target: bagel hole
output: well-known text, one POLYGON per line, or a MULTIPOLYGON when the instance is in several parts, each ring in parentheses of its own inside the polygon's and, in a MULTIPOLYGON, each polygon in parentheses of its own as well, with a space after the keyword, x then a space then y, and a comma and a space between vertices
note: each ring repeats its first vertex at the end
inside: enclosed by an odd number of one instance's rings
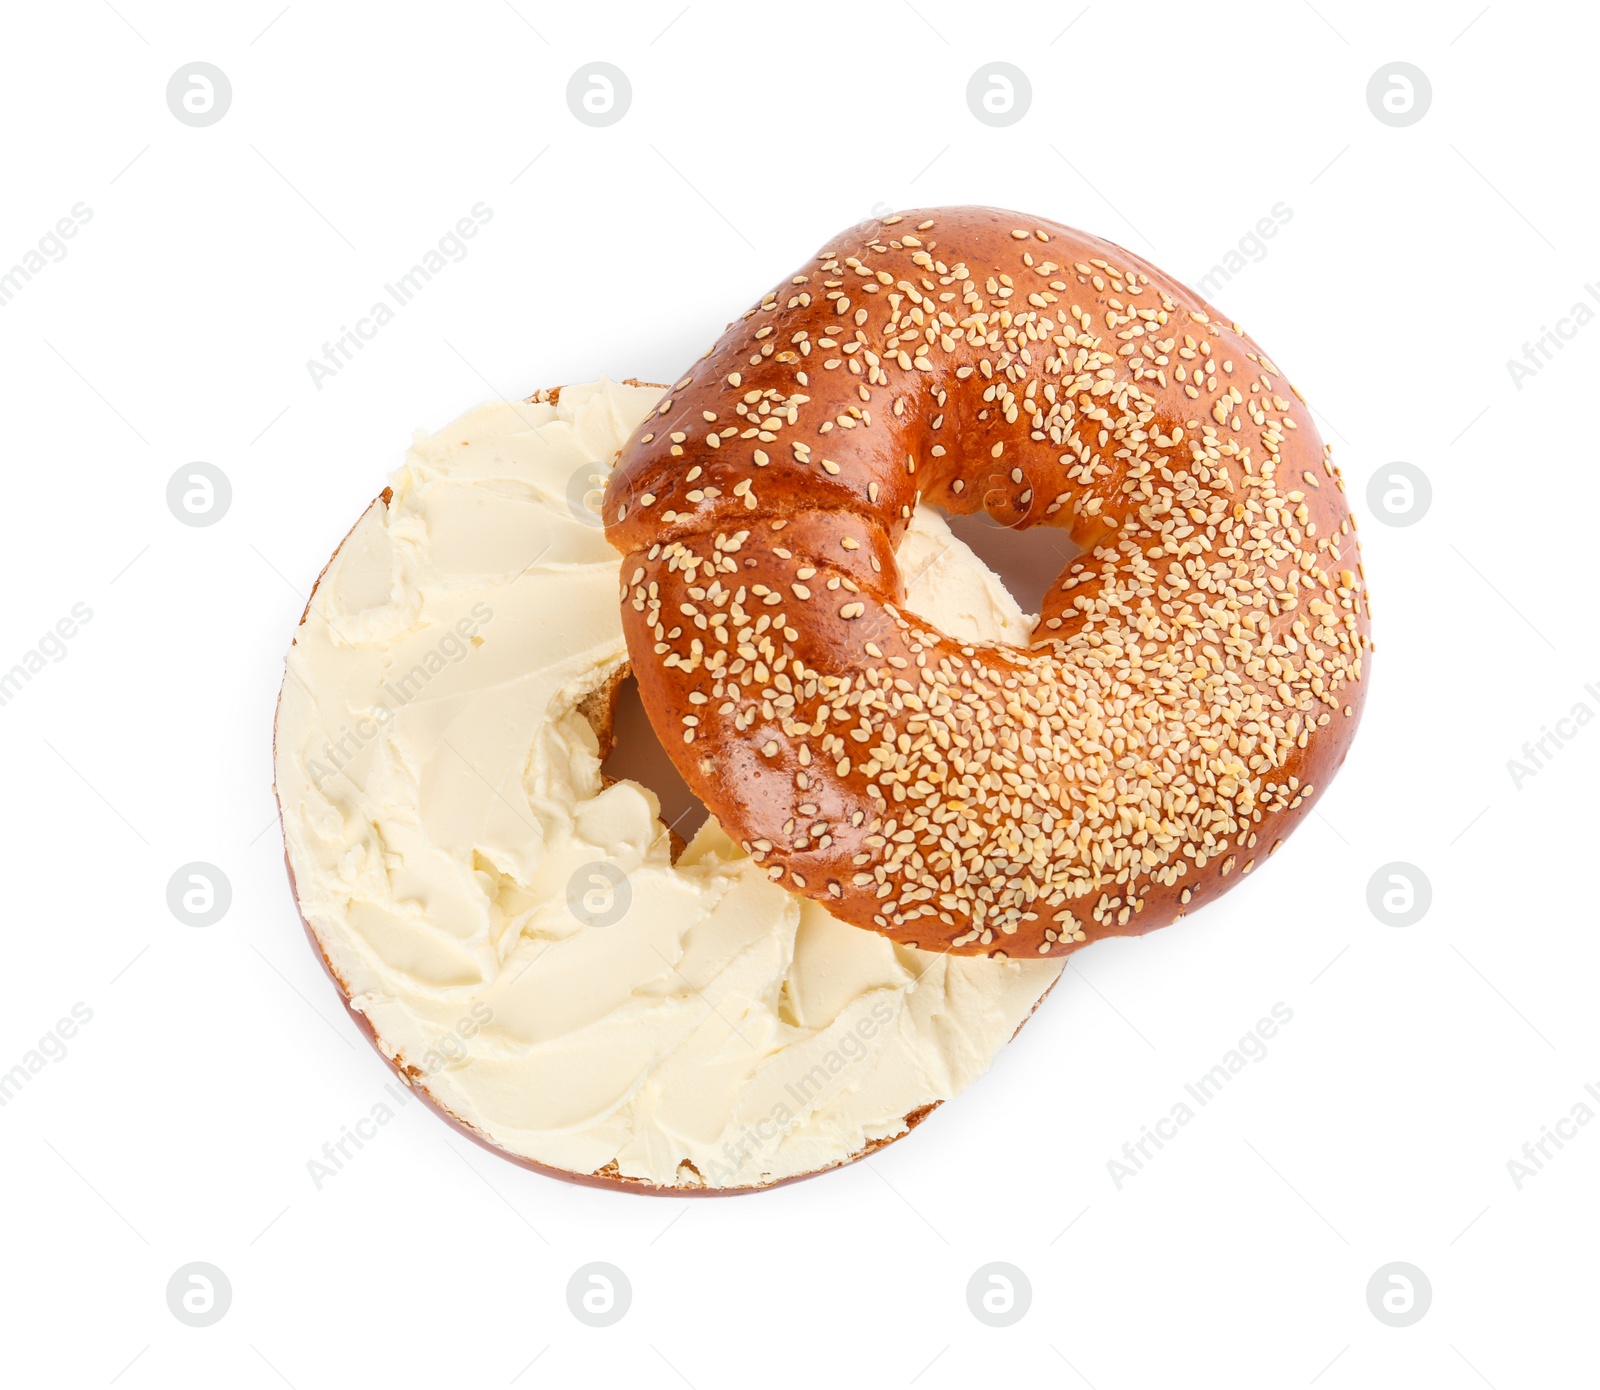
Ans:
POLYGON ((708 809, 687 785, 656 735, 643 706, 636 679, 630 671, 617 685, 611 708, 611 744, 602 762, 602 774, 612 780, 630 780, 650 789, 658 797, 661 819, 673 835, 673 861, 710 815, 708 809))
POLYGON ((992 519, 985 511, 962 515, 941 512, 951 530, 997 577, 1025 613, 1039 614, 1046 593, 1073 559, 1083 552, 1063 529, 1044 525, 1023 529, 1008 527, 992 519))

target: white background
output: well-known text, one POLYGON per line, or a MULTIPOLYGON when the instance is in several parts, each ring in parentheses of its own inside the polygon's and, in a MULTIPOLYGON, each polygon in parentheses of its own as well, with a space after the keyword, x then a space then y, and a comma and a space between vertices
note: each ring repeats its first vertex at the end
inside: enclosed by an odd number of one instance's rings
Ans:
POLYGON ((0 309, 6 516, 0 670, 82 601, 94 617, 0 714, 6 797, 6 951, 0 977, 0 1071, 13 1066, 80 1000, 94 1019, 0 1110, 2 1377, 20 1386, 691 1384, 1226 1386, 1568 1386, 1591 1374, 1600 1124, 1586 1126, 1518 1190, 1506 1164, 1600 1083, 1593 799, 1600 723, 1515 788, 1506 762, 1600 683, 1593 601, 1596 325, 1518 388, 1505 364, 1598 281, 1593 99, 1600 21, 1577 5, 1343 3, 1251 5, 689 4, 219 5, 73 0, 8 10, 2 271, 81 200, 94 211, 68 248, 0 309), (584 1189, 521 1171, 468 1144, 414 1104, 319 1191, 305 1165, 378 1099, 386 1071, 344 1016, 295 919, 274 822, 268 732, 285 650, 309 583, 419 427, 433 429, 485 397, 606 374, 669 380, 767 287, 873 208, 989 201, 1097 231, 1195 282, 1280 201, 1293 210, 1264 255, 1211 295, 1263 343, 1312 403, 1351 483, 1377 615, 1370 702, 1349 764, 1299 835, 1223 902, 1168 932, 1089 949, 988 1077, 902 1143, 861 1165, 759 1196, 685 1202, 584 1189), (1119 1191, 1108 1163, 1279 1000, 1295 1011, 1268 1051, 1119 1191), (480 200, 493 220, 351 364, 317 389, 305 364, 480 200), (1033 107, 1010 128, 980 125, 964 99, 975 66, 1001 58, 1030 74, 1033 107), (630 75, 632 109, 608 129, 579 124, 564 99, 570 73, 599 58, 630 75), (168 877, 193 859, 222 867, 235 896, 216 927, 184 927, 166 908, 168 877), (633 1306, 613 1328, 584 1327, 567 1310, 568 1276, 596 1259, 626 1270, 633 1306), (167 478, 196 459, 229 475, 233 506, 214 527, 182 527, 165 506, 167 478), (233 105, 208 129, 180 124, 163 96, 172 72, 198 58, 228 73, 233 105), (967 1278, 994 1259, 1025 1271, 1034 1302, 1020 1323, 995 1330, 967 1311, 967 1278), (172 1271, 200 1259, 226 1271, 233 1304, 212 1328, 186 1327, 165 1303, 172 1271), (1368 111, 1368 78, 1397 58, 1429 75, 1433 103, 1420 123, 1392 129, 1368 111), (1368 1277, 1397 1259, 1427 1272, 1433 1304, 1413 1327, 1386 1327, 1367 1308, 1368 1277), (1433 905, 1415 926, 1390 928, 1367 908, 1368 879, 1393 860, 1425 872, 1433 905), (1397 459, 1428 475, 1432 509, 1405 529, 1373 518, 1367 480, 1397 459))

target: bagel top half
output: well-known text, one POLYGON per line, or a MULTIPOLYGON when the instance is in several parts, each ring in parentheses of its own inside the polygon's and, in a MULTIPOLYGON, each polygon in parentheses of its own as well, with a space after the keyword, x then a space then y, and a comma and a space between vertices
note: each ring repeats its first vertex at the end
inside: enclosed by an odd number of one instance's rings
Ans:
POLYGON ((1304 815, 1344 758, 1361 712, 1370 618, 1355 532, 1340 478, 1303 402, 1262 348, 1189 289, 1122 248, 1039 218, 983 207, 912 210, 844 233, 738 319, 626 442, 603 501, 608 539, 622 554, 622 626, 647 713, 686 780, 767 874, 846 920, 904 943, 967 954, 1058 955, 1100 937, 1150 931, 1217 896, 1265 860, 1304 815), (919 501, 1016 527, 1057 526, 1081 551, 1047 592, 1028 646, 964 643, 908 612, 895 549, 919 501))

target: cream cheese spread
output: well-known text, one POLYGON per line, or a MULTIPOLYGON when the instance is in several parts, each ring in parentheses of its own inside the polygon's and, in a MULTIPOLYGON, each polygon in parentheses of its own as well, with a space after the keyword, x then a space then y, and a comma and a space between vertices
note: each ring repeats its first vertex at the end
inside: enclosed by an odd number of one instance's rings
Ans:
MULTIPOLYGON (((610 462, 661 392, 606 382, 564 388, 555 402, 486 405, 413 446, 391 483, 392 499, 367 511, 329 564, 290 652, 276 727, 276 780, 289 859, 303 916, 381 1047, 448 1112, 510 1154, 578 1174, 605 1172, 664 1186, 746 1187, 822 1170, 906 1130, 906 1115, 959 1093, 986 1069, 1060 973, 1061 961, 952 957, 896 945, 778 887, 710 820, 677 859, 649 788, 602 777, 597 734, 579 707, 627 664, 618 606, 619 564, 594 511, 610 462)), ((899 552, 911 608, 954 636, 1024 645, 1034 622, 933 511, 919 509, 899 552)))

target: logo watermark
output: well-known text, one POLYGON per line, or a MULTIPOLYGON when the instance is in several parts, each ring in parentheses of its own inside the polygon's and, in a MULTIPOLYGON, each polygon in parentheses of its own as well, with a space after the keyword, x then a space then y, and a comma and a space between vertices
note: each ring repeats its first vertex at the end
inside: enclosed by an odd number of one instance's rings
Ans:
POLYGON ((326 1182, 341 1174, 349 1164, 413 1098, 410 1088, 395 1080, 390 1080, 383 1088, 387 1098, 375 1102, 367 1112, 350 1124, 342 1125, 338 1136, 324 1143, 319 1157, 307 1160, 306 1169, 315 1189, 320 1191, 326 1182))
POLYGON ((354 728, 342 724, 338 739, 325 741, 319 758, 308 759, 305 767, 315 786, 321 788, 325 780, 344 770, 371 741, 386 730, 398 712, 422 694, 436 677, 449 666, 463 662, 474 649, 481 628, 490 624, 495 614, 485 601, 475 602, 470 617, 461 617, 410 670, 383 682, 380 688, 383 696, 370 711, 357 718, 354 728))
POLYGON ((92 1008, 80 1000, 70 1007, 69 1016, 61 1017, 8 1071, 0 1072, 0 1108, 11 1103, 24 1088, 49 1065, 64 1059, 69 1051, 69 1044, 94 1016, 92 1008))
POLYGON ((424 1080, 451 1066, 466 1060, 469 1054, 461 1044, 473 1037, 495 1018, 493 1009, 486 1001, 478 1000, 473 1005, 468 1015, 459 1020, 449 1032, 418 1059, 416 1065, 424 1080))
POLYGON ((1293 217, 1294 211, 1286 202, 1280 201, 1273 205, 1267 214, 1260 217, 1196 284, 1197 291, 1209 298, 1249 265, 1264 260, 1270 249, 1268 244, 1293 217))
POLYGON ((220 468, 207 462, 192 462, 177 469, 169 479, 165 496, 169 510, 178 521, 190 527, 208 527, 220 521, 230 509, 232 497, 231 482, 220 468))
POLYGON ((1431 883, 1425 872, 1417 866, 1403 861, 1394 861, 1378 867, 1369 879, 1366 894, 1369 910, 1380 923, 1397 928, 1413 926, 1423 918, 1431 905, 1431 883))
POLYGON ((984 64, 971 75, 966 90, 966 99, 970 111, 977 120, 992 127, 1005 127, 1015 124, 1026 115, 1031 105, 1031 83, 1026 73, 1011 63, 997 61, 984 64))
POLYGON ((846 1073, 860 1060, 873 1054, 867 1045, 894 1020, 894 1010, 886 1000, 878 999, 863 1018, 804 1073, 784 1085, 788 1095, 795 1103, 795 1109, 783 1101, 776 1101, 767 1116, 744 1125, 723 1143, 721 1154, 726 1163, 714 1158, 705 1164, 701 1174, 708 1184, 718 1185, 733 1179, 755 1154, 773 1148, 804 1119, 840 1093, 847 1084, 846 1073))
POLYGON ((1383 65, 1372 74, 1366 89, 1366 102, 1373 116, 1383 124, 1393 127, 1409 127, 1423 119, 1431 105, 1432 96, 1430 79, 1420 68, 1408 62, 1394 61, 1383 65))
POLYGON ((231 884, 222 869, 203 861, 194 861, 179 867, 169 879, 166 892, 169 909, 177 920, 190 927, 202 928, 214 925, 225 916, 231 904, 231 884))
POLYGON ((387 298, 377 300, 366 313, 357 319, 354 327, 342 324, 339 336, 323 344, 322 358, 307 359, 305 364, 314 387, 319 390, 353 360, 356 355, 398 316, 398 311, 413 302, 422 289, 448 266, 464 260, 471 249, 468 244, 494 217, 494 210, 480 200, 443 235, 403 274, 383 287, 387 298))
POLYGON ((69 250, 67 243, 94 217, 93 209, 81 201, 74 204, 67 215, 58 218, 51 228, 11 266, 0 275, 0 308, 8 305, 26 284, 50 265, 65 259, 69 250))
POLYGON ((1198 1113, 1224 1092, 1235 1078, 1268 1055, 1268 1044, 1294 1016, 1293 1008, 1280 1000, 1211 1068, 1184 1086, 1186 1098, 1176 1102, 1152 1124, 1142 1125, 1140 1137, 1124 1143, 1120 1155, 1107 1160, 1106 1168, 1115 1188, 1120 1191, 1128 1180, 1142 1172, 1167 1143, 1177 1138, 1181 1130, 1195 1119, 1198 1113))
POLYGON ((1030 1308, 1032 1296, 1031 1282, 1019 1267, 1005 1262, 994 1262, 982 1266, 973 1273, 966 1286, 966 1298, 970 1311, 977 1320, 991 1327, 1008 1327, 1022 1320, 1030 1308))
POLYGON ((1369 510, 1376 519, 1386 525, 1398 528, 1408 527, 1422 520, 1431 506, 1431 484, 1426 474, 1418 467, 1407 462, 1395 461, 1380 467, 1369 479, 1366 495, 1369 510))
POLYGON ((625 1273, 615 1265, 603 1262, 594 1262, 580 1267, 571 1275, 566 1288, 567 1303, 572 1314, 577 1320, 591 1327, 608 1327, 622 1320, 631 1306, 632 1296, 631 1283, 625 1273))
MULTIPOLYGON (((1506 765, 1515 790, 1520 791, 1525 783, 1547 767, 1557 754, 1595 718, 1595 709, 1586 701, 1581 699, 1575 702, 1567 714, 1553 721, 1553 725, 1541 725, 1541 737, 1524 742, 1521 750, 1522 758, 1509 758, 1506 765)), ((1586 683, 1583 692, 1600 705, 1600 691, 1593 683, 1586 683)))
POLYGON ((619 866, 607 861, 594 861, 578 867, 569 879, 566 895, 567 907, 573 918, 586 928, 602 928, 613 925, 626 915, 632 903, 631 881, 619 866))
POLYGON ((1568 1142, 1579 1136, 1582 1128, 1595 1119, 1596 1111, 1589 1103, 1590 1099, 1600 1105, 1600 1087, 1592 1082, 1585 1084, 1585 1093, 1589 1099, 1575 1102, 1566 1115, 1560 1117, 1552 1124, 1541 1125, 1541 1137, 1523 1143, 1520 1158, 1507 1159, 1506 1168, 1516 1190, 1520 1191, 1526 1182, 1541 1174, 1547 1164, 1555 1158, 1568 1142))
POLYGON ((207 1327, 219 1322, 231 1308, 232 1296, 231 1284, 225 1273, 215 1265, 197 1261, 182 1266, 171 1275, 166 1288, 166 1297, 169 1308, 176 1318, 190 1327, 207 1327))
POLYGON ((190 62, 178 69, 170 76, 166 89, 166 102, 171 113, 180 123, 197 128, 209 127, 220 121, 230 108, 232 95, 230 79, 220 68, 208 62, 190 62))
POLYGON ((78 602, 41 637, 33 648, 29 650, 8 670, 0 671, 0 707, 9 704, 34 677, 44 671, 47 664, 59 664, 69 653, 67 643, 77 636, 82 627, 93 619, 94 613, 86 603, 78 602))
POLYGON ((601 506, 610 471, 610 465, 597 462, 586 462, 578 467, 569 479, 566 491, 568 509, 573 518, 582 524, 597 529, 603 525, 601 506))
MULTIPOLYGON (((411 1086, 391 1078, 383 1087, 383 1096, 351 1124, 342 1125, 338 1136, 324 1143, 318 1157, 307 1160, 307 1171, 315 1189, 320 1191, 326 1182, 341 1174, 354 1159, 414 1098, 411 1086)), ((480 999, 474 1003, 469 1013, 413 1063, 407 1058, 408 1074, 413 1070, 424 1080, 466 1059, 469 1053, 460 1043, 473 1037, 494 1018, 493 1008, 480 999)))
POLYGON ((1379 1321, 1396 1328, 1408 1327, 1421 1320, 1430 1308, 1432 1299, 1431 1284, 1426 1274, 1415 1265, 1397 1261, 1384 1265, 1373 1273, 1365 1289, 1369 1309, 1379 1321))
POLYGON ((620 121, 630 108, 632 95, 630 80, 620 68, 608 62, 590 62, 576 69, 569 79, 566 90, 567 105, 573 116, 582 123, 594 127, 607 127, 620 121))
MULTIPOLYGON (((1525 381, 1537 375, 1579 332, 1596 318, 1596 309, 1582 300, 1577 300, 1566 314, 1557 319, 1553 329, 1550 325, 1541 325, 1541 334, 1537 339, 1523 343, 1522 359, 1507 359, 1506 366, 1510 377, 1517 390, 1521 390, 1525 381)), ((1583 289, 1596 303, 1600 303, 1600 281, 1584 284, 1583 289)))
POLYGON ((883 219, 893 215, 894 209, 884 201, 880 200, 875 202, 869 214, 853 225, 853 230, 864 235, 872 232, 881 226, 883 219))

